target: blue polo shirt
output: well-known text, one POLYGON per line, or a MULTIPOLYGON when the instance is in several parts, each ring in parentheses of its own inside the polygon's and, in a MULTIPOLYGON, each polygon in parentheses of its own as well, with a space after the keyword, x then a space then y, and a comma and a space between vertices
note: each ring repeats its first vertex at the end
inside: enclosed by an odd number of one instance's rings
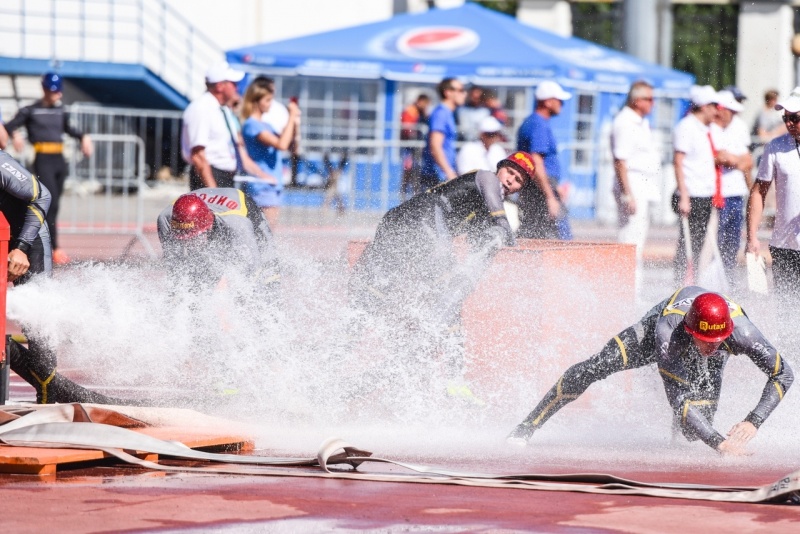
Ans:
POLYGON ((557 180, 561 178, 561 169, 558 154, 557 142, 550 126, 549 120, 542 117, 537 113, 533 113, 523 122, 518 131, 517 138, 517 149, 523 151, 531 153, 537 153, 542 156, 544 162, 545 170, 548 176, 557 180))
POLYGON ((422 174, 427 176, 438 175, 440 181, 444 181, 446 177, 443 171, 436 163, 430 151, 430 133, 435 132, 439 132, 444 135, 443 148, 444 153, 452 169, 456 170, 456 149, 455 145, 457 138, 457 131, 454 114, 452 110, 440 103, 433 111, 430 116, 428 121, 429 127, 429 132, 425 147, 422 156, 422 174))

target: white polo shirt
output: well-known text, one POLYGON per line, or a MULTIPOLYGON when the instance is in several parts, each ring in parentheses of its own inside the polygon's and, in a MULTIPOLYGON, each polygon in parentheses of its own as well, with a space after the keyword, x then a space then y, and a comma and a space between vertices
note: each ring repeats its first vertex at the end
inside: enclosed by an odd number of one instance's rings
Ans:
POLYGON ((208 162, 211 166, 225 171, 235 171, 237 167, 236 156, 231 134, 226 121, 226 115, 217 99, 210 92, 206 92, 188 105, 183 114, 183 122, 181 140, 182 155, 187 162, 191 162, 191 151, 193 147, 201 146, 205 148, 205 155, 208 162))
POLYGON ((773 247, 796 250, 800 250, 800 179, 800 152, 794 138, 789 134, 785 134, 767 143, 760 163, 756 180, 764 182, 775 182, 776 196, 776 214, 773 232, 770 243, 773 247))
MULTIPOLYGON (((660 198, 658 187, 661 171, 661 156, 658 147, 654 141, 648 120, 626 105, 615 117, 612 125, 611 146, 613 157, 626 163, 629 184, 632 193, 637 200, 656 201, 660 198)), ((619 193, 619 182, 615 180, 614 192, 619 193)))
POLYGON ((690 113, 676 125, 673 135, 673 144, 674 150, 685 154, 683 161, 684 180, 690 197, 711 197, 715 194, 716 182, 716 173, 713 153, 709 136, 709 127, 703 124, 694 114, 690 113))
POLYGON ((473 170, 484 170, 496 172, 499 161, 505 159, 507 155, 505 149, 498 143, 493 143, 487 150, 483 144, 481 140, 465 143, 458 152, 456 160, 458 174, 464 174, 473 170))
MULTIPOLYGON (((735 156, 739 156, 749 152, 750 138, 745 125, 741 119, 737 122, 735 116, 733 121, 724 130, 717 124, 710 125, 715 148, 719 151, 724 150, 735 156)), ((722 167, 722 193, 724 197, 747 196, 748 190, 744 173, 736 168, 722 167)))

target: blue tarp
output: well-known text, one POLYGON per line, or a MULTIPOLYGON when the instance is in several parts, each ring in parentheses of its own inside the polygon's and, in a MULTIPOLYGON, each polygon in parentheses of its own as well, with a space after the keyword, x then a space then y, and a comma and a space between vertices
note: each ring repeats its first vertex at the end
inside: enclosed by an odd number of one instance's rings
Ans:
POLYGON ((542 79, 557 79, 569 85, 585 84, 608 90, 626 91, 632 81, 645 79, 664 92, 684 93, 693 82, 691 75, 645 62, 626 54, 576 38, 564 37, 520 23, 514 18, 475 4, 467 3, 458 8, 429 10, 423 13, 398 15, 386 21, 227 51, 227 61, 240 67, 303 75, 427 82, 437 82, 447 76, 463 77, 488 85, 531 85, 542 79))

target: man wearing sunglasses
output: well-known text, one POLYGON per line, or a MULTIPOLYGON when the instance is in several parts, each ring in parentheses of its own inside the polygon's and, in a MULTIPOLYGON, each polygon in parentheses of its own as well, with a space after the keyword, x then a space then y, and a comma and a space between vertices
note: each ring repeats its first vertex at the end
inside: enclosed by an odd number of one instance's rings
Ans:
POLYGON ((618 208, 618 242, 636 245, 637 271, 637 288, 640 284, 642 252, 649 228, 649 213, 650 203, 658 201, 660 197, 658 188, 661 171, 661 156, 658 144, 654 141, 647 116, 653 111, 653 86, 644 81, 635 81, 629 91, 626 104, 614 119, 611 135, 611 143, 616 179, 613 189, 618 208))
POLYGON ((781 301, 782 309, 786 319, 796 318, 798 289, 800 285, 800 86, 794 89, 787 98, 776 105, 774 109, 783 111, 783 117, 788 133, 771 140, 765 147, 755 181, 750 191, 747 214, 747 224, 748 234, 747 251, 756 254, 761 252, 758 236, 758 229, 763 216, 764 200, 771 184, 775 183, 777 201, 774 226, 769 246, 776 294, 781 301))
POLYGON ((440 183, 457 177, 456 164, 456 149, 457 131, 454 112, 460 106, 464 105, 466 93, 463 83, 455 78, 445 78, 439 84, 437 88, 441 101, 431 114, 428 121, 429 129, 422 157, 422 166, 420 180, 420 185, 423 190, 430 188, 440 183))

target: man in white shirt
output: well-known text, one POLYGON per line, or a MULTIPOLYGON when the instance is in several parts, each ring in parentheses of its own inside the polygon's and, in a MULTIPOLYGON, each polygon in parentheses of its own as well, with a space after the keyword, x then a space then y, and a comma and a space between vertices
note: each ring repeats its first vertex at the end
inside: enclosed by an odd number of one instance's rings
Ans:
POLYGON ((762 217, 765 197, 771 184, 775 181, 776 193, 776 210, 774 226, 769 248, 772 259, 772 268, 776 294, 782 303, 784 313, 797 308, 797 293, 800 285, 800 102, 800 86, 794 89, 787 98, 774 106, 778 110, 783 110, 783 117, 788 133, 774 139, 766 145, 755 181, 750 191, 747 226, 748 234, 747 251, 757 254, 761 251, 757 233, 762 217))
POLYGON ((236 139, 238 134, 233 123, 236 119, 227 105, 238 96, 237 83, 243 79, 245 73, 232 69, 226 62, 213 66, 206 72, 206 81, 207 91, 191 103, 184 112, 181 145, 183 158, 191 165, 190 176, 190 190, 208 187, 234 187, 234 177, 238 169, 242 167, 236 139))
POLYGON ((506 151, 499 143, 502 139, 502 125, 496 118, 489 116, 482 119, 479 125, 479 140, 466 143, 460 149, 457 156, 457 170, 460 175, 476 170, 487 170, 495 173, 497 167, 497 163, 506 158, 506 151))
POLYGON ((729 283, 733 284, 733 274, 741 241, 743 219, 744 199, 748 192, 747 174, 752 164, 752 159, 749 151, 750 137, 743 123, 736 114, 742 111, 743 107, 737 100, 733 92, 724 90, 718 93, 718 111, 717 118, 711 126, 712 136, 715 148, 718 152, 717 162, 721 173, 721 192, 724 199, 724 204, 719 213, 718 242, 720 253, 729 283))
MULTIPOLYGON (((717 93, 711 86, 694 86, 691 91, 691 107, 689 113, 676 125, 673 135, 674 154, 673 159, 677 184, 677 188, 672 200, 673 210, 679 215, 688 219, 691 249, 695 263, 694 268, 704 241, 712 207, 712 198, 716 192, 716 180, 715 157, 710 136, 709 126, 716 116, 717 111, 716 107, 717 93)), ((674 263, 676 285, 683 284, 687 268, 684 231, 682 223, 679 227, 679 236, 674 263)))
POLYGON ((651 113, 653 106, 653 87, 645 81, 638 81, 633 83, 629 91, 626 104, 613 121, 611 136, 611 143, 616 179, 613 190, 618 208, 618 242, 636 245, 637 269, 637 282, 639 277, 642 252, 649 228, 649 204, 659 200, 660 195, 657 186, 661 172, 661 157, 659 149, 653 138, 649 123, 646 117, 651 113))

